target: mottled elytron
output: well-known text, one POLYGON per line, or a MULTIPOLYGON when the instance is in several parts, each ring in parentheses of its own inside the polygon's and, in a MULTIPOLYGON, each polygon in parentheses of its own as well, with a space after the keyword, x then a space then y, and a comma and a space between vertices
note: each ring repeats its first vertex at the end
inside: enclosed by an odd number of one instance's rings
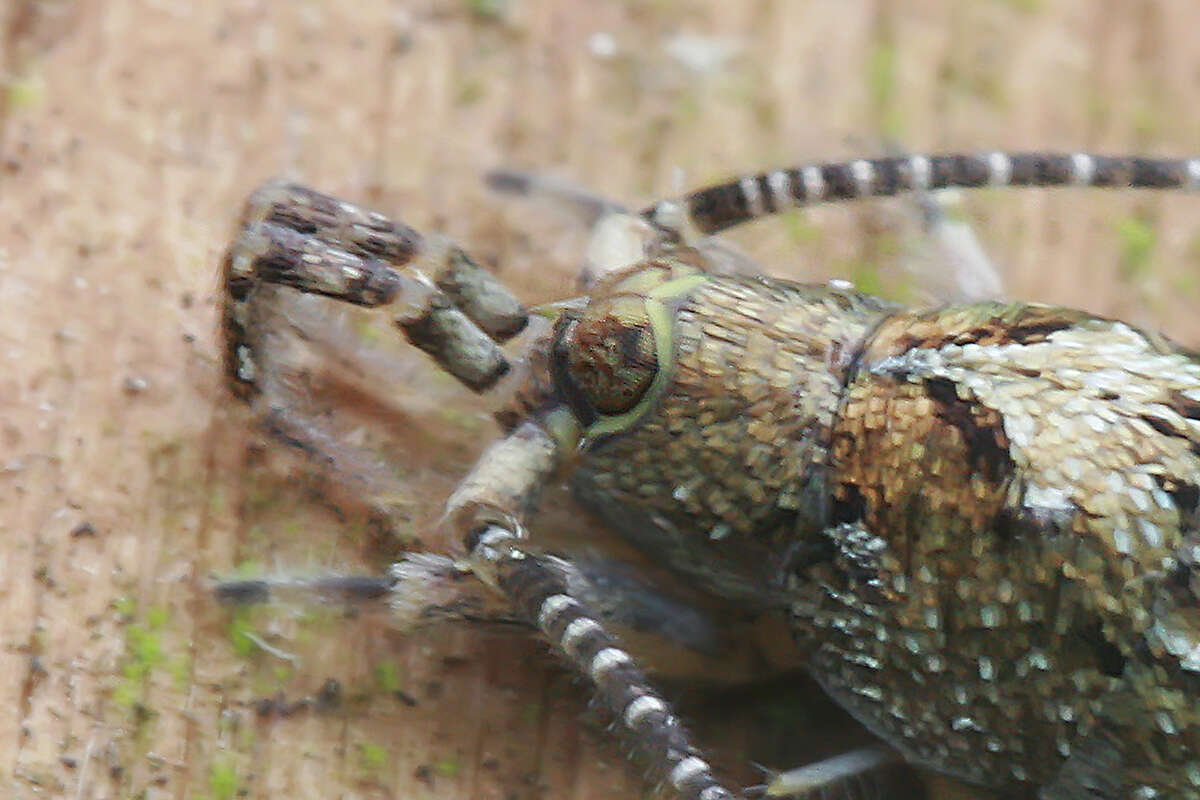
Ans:
MULTIPOLYGON (((913 312, 838 285, 816 286, 717 271, 703 238, 745 220, 802 204, 943 188, 999 185, 1197 188, 1200 162, 1073 155, 991 153, 983 156, 913 156, 780 170, 706 189, 642 212, 648 234, 631 265, 602 277, 588 295, 553 307, 554 326, 526 358, 527 380, 501 418, 510 433, 486 453, 446 504, 456 536, 470 553, 464 563, 420 555, 397 564, 389 589, 399 597, 455 591, 462 564, 541 631, 598 691, 631 742, 681 798, 730 798, 659 695, 606 628, 585 569, 539 550, 524 525, 542 485, 568 473, 577 493, 655 561, 737 608, 783 616, 813 651, 808 668, 834 699, 910 761, 995 789, 1035 794, 1046 800, 1200 798, 1200 488, 1200 359, 1160 336, 1074 310, 988 301, 913 312)), ((502 286, 451 243, 429 241, 400 223, 297 186, 270 183, 251 198, 225 262, 227 366, 230 383, 292 441, 318 452, 326 443, 287 413, 269 347, 271 310, 283 291, 320 294, 363 306, 388 306, 405 335, 466 384, 483 391, 510 368, 496 344, 524 327, 527 314, 502 286)))

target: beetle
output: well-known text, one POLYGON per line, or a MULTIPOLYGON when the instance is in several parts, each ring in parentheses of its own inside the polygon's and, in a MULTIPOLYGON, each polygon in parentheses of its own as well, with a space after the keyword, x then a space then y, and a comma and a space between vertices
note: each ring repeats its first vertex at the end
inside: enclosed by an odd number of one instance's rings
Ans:
MULTIPOLYGON (((416 556, 400 560, 383 586, 400 610, 498 607, 536 627, 594 688, 653 775, 690 800, 733 798, 633 658, 609 631, 611 623, 648 627, 687 642, 686 610, 659 601, 653 586, 605 592, 605 571, 543 551, 526 528, 542 488, 560 478, 648 558, 730 609, 783 618, 810 654, 808 670, 833 698, 907 760, 988 787, 1050 799, 1200 797, 1200 718, 1192 700, 1200 686, 1200 625, 1194 617, 1200 582, 1200 357, 1157 334, 1070 309, 992 300, 911 311, 841 285, 812 285, 728 272, 705 238, 737 224, 799 205, 956 187, 1067 186, 1195 189, 1200 183, 1200 161, 997 151, 981 155, 899 156, 769 171, 655 204, 637 216, 641 234, 626 265, 599 278, 586 295, 536 310, 553 324, 533 342, 501 422, 509 433, 486 452, 446 502, 445 532, 462 557, 416 556)), ((521 332, 530 315, 503 285, 456 245, 301 186, 275 182, 252 194, 223 264, 226 375, 236 394, 258 407, 278 435, 336 465, 363 462, 329 450, 318 426, 291 413, 271 349, 280 304, 297 291, 389 311, 407 339, 472 390, 487 391, 514 369, 498 344, 521 332)))

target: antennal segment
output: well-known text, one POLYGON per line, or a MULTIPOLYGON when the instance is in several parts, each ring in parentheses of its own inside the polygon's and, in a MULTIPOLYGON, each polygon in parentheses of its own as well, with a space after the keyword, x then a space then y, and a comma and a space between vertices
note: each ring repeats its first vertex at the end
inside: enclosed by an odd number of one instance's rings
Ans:
POLYGON ((1176 159, 1036 152, 1010 153, 1000 151, 980 154, 909 155, 828 163, 784 169, 743 177, 687 194, 680 199, 663 201, 641 212, 648 221, 667 230, 680 232, 680 213, 686 214, 690 229, 707 236, 751 220, 799 206, 951 188, 1075 186, 1079 187, 1195 190, 1200 187, 1200 158, 1176 159))

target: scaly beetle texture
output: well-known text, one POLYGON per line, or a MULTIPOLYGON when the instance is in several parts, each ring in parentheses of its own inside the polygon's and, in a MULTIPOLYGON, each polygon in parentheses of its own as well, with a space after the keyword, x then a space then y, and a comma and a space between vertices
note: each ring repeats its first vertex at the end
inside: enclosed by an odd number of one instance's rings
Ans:
MULTIPOLYGON (((1161 336, 1079 311, 1031 304, 983 302, 915 310, 900 308, 839 284, 811 285, 723 272, 708 254, 705 237, 759 216, 806 204, 952 187, 1069 186, 1196 189, 1200 182, 1200 160, 994 153, 977 156, 905 156, 773 171, 699 191, 641 213, 648 236, 634 264, 602 277, 586 296, 542 310, 556 321, 524 360, 525 382, 500 418, 509 434, 489 449, 447 502, 448 529, 469 555, 460 561, 417 555, 398 564, 386 588, 407 603, 461 592, 460 577, 536 627, 594 687, 635 749, 682 798, 709 800, 732 797, 607 625, 610 618, 585 569, 540 549, 525 527, 543 485, 560 478, 655 562, 737 609, 784 617, 810 655, 809 670, 834 699, 909 761, 989 788, 1051 800, 1200 799, 1200 357, 1161 336)), ((503 286, 459 248, 376 214, 295 185, 272 183, 252 195, 224 264, 227 375, 233 390, 262 410, 277 433, 317 453, 328 444, 275 399, 285 391, 270 354, 272 315, 282 293, 309 293, 388 310, 409 339, 473 390, 486 390, 513 366, 498 345, 525 326, 528 314, 503 286)))

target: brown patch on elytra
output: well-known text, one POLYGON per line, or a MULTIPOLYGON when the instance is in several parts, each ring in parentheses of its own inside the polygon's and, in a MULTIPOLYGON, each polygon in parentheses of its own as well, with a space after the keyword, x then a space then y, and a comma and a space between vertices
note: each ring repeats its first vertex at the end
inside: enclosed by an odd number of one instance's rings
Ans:
POLYGON ((914 383, 873 376, 851 386, 832 440, 833 498, 845 514, 851 508, 871 531, 887 540, 894 554, 905 564, 925 559, 933 538, 921 522, 940 518, 946 531, 977 532, 991 530, 1003 508, 1012 465, 998 412, 957 396, 953 383, 914 383))
MULTIPOLYGON (((1200 438, 1193 430, 1194 426, 1180 425, 1174 421, 1152 414, 1141 414, 1141 419, 1158 432, 1166 436, 1186 440, 1192 453, 1200 456, 1200 438)), ((1200 403, 1177 391, 1170 391, 1163 400, 1163 405, 1187 420, 1200 421, 1200 403)))
POLYGON ((958 430, 962 436, 966 456, 973 472, 983 475, 988 481, 999 482, 1016 470, 1009 452, 1009 442, 1003 428, 1003 418, 998 411, 958 397, 954 383, 947 379, 930 379, 925 382, 925 386, 935 405, 935 412, 942 421, 958 430))
POLYGON ((1047 340, 1053 333, 1070 328, 1091 317, 1082 312, 1044 306, 993 303, 991 315, 981 314, 982 305, 918 312, 897 316, 873 341, 867 353, 867 360, 874 360, 916 349, 937 349, 949 345, 988 345, 1033 344, 1047 340))
POLYGON ((1193 420, 1200 420, 1200 401, 1194 400, 1177 391, 1170 393, 1166 401, 1166 405, 1184 417, 1193 420))

